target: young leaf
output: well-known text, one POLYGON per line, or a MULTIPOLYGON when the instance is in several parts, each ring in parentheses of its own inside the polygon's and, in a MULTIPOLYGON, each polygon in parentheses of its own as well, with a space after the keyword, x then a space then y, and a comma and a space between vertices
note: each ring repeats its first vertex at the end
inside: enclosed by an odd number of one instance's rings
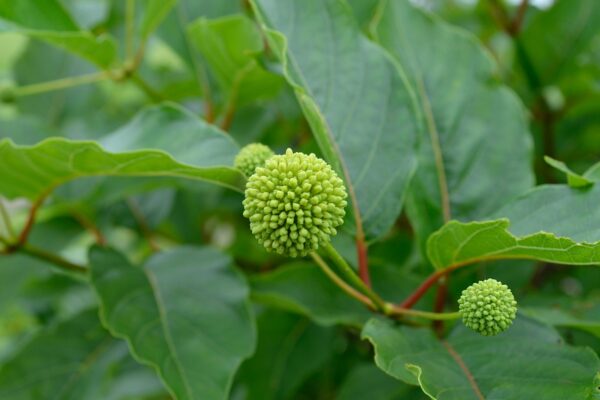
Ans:
POLYGON ((45 0, 40 2, 28 1, 0 0, 0 32, 18 32, 47 42, 84 58, 103 68, 111 66, 117 59, 116 41, 111 37, 106 35, 96 37, 89 32, 81 30, 62 6, 57 0, 45 0))
POLYGON ((338 0, 253 0, 253 4, 259 19, 265 28, 272 49, 282 61, 286 80, 293 87, 324 156, 346 180, 358 229, 364 228, 367 237, 376 238, 387 232, 399 215, 407 186, 416 166, 415 153, 417 127, 414 94, 407 84, 401 68, 391 60, 383 50, 362 35, 349 7, 338 0))
POLYGON ((239 148, 225 133, 173 105, 163 105, 143 111, 129 124, 105 138, 101 143, 86 141, 76 141, 60 138, 47 139, 33 146, 17 146, 10 139, 0 140, 0 192, 8 198, 24 197, 34 200, 64 183, 80 177, 104 175, 115 176, 169 176, 204 180, 237 190, 243 191, 245 177, 231 166, 239 148))
POLYGON ((201 18, 189 25, 188 31, 191 40, 210 66, 220 85, 237 105, 246 104, 254 100, 272 97, 281 89, 283 81, 280 77, 264 70, 255 59, 256 55, 263 51, 263 39, 254 22, 242 15, 234 15, 213 20, 201 18))
POLYGON ((207 248, 180 248, 154 256, 142 267, 134 267, 118 252, 94 247, 90 252, 91 280, 99 298, 103 323, 115 336, 126 339, 135 358, 155 368, 170 391, 178 400, 207 399, 226 399, 236 370, 242 361, 253 353, 256 339, 255 326, 248 299, 248 289, 244 280, 232 267, 230 259, 217 251, 207 248))
POLYGON ((562 172, 566 175, 569 186, 576 188, 581 187, 585 187, 593 184, 593 181, 585 177, 574 172, 562 161, 556 160, 548 156, 544 157, 545 162, 554 168, 562 172))
POLYGON ((451 221, 429 237, 427 245, 428 256, 434 267, 440 269, 482 261, 512 258, 537 260, 561 264, 578 265, 593 265, 600 264, 600 235, 595 243, 576 242, 567 237, 558 237, 551 233, 541 232, 519 237, 514 236, 509 230, 510 221, 506 218, 492 221, 462 223, 457 221, 451 221))
POLYGON ((419 153, 419 167, 412 183, 407 207, 411 221, 422 244, 430 234, 451 219, 472 220, 487 216, 533 185, 534 178, 530 163, 532 147, 523 105, 511 91, 494 81, 497 74, 495 62, 482 45, 472 36, 414 7, 407 1, 386 1, 379 13, 381 18, 376 25, 377 40, 406 68, 408 76, 416 90, 419 104, 425 119, 425 128, 422 132, 419 153))
POLYGON ((553 329, 520 316, 509 330, 495 337, 484 337, 460 325, 454 330, 447 340, 438 340, 430 330, 402 327, 389 320, 372 318, 363 330, 362 337, 369 340, 375 348, 375 361, 379 368, 394 377, 407 383, 419 386, 433 400, 492 400, 515 399, 571 400, 592 399, 599 393, 593 382, 600 369, 600 361, 595 353, 589 349, 568 347, 553 329))

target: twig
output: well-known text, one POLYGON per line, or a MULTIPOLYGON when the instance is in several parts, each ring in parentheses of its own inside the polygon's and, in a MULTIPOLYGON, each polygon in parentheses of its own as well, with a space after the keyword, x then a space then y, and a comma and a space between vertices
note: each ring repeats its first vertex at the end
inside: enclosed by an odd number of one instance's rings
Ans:
POLYGON ((355 272, 331 244, 328 243, 323 246, 324 250, 340 269, 344 276, 375 304, 376 308, 381 311, 385 311, 385 301, 369 287, 365 283, 355 272))
POLYGON ((23 246, 26 242, 33 227, 38 209, 44 202, 48 194, 46 193, 38 198, 33 204, 29 212, 27 220, 24 227, 19 235, 16 243, 12 247, 19 247, 23 246))
POLYGON ((373 302, 366 296, 359 292, 355 289, 349 285, 337 275, 317 253, 312 252, 310 255, 316 263, 327 276, 339 287, 345 292, 352 297, 364 304, 371 309, 375 309, 373 302))
POLYGON ((34 84, 18 87, 15 90, 15 96, 20 97, 34 95, 51 91, 54 91, 91 83, 102 81, 111 78, 110 73, 104 71, 78 76, 55 80, 34 84))
POLYGON ((136 72, 132 72, 130 78, 153 102, 160 102, 166 99, 157 91, 153 88, 136 72))
POLYGON ((98 227, 83 214, 77 211, 73 211, 72 214, 75 219, 79 222, 81 226, 87 229, 95 238, 96 244, 101 246, 105 246, 107 242, 104 236, 98 227))
POLYGON ((136 202, 131 198, 127 198, 126 202, 131 212, 139 226, 141 231, 143 235, 146 239, 152 251, 155 252, 161 250, 154 240, 154 236, 147 223, 145 217, 139 208, 136 202))
POLYGON ((9 239, 13 240, 16 236, 13 226, 5 206, 4 203, 3 199, 0 198, 0 215, 2 218, 7 232, 9 236, 9 239))
POLYGON ((88 269, 84 266, 73 263, 54 254, 50 253, 46 251, 32 246, 28 244, 24 244, 23 246, 19 247, 19 251, 34 257, 42 260, 47 261, 61 268, 69 271, 78 273, 83 274, 87 273, 88 269))
POLYGON ((133 56, 134 40, 134 34, 135 12, 135 0, 126 0, 126 11, 125 15, 126 35, 125 40, 126 54, 126 58, 129 59, 133 56))

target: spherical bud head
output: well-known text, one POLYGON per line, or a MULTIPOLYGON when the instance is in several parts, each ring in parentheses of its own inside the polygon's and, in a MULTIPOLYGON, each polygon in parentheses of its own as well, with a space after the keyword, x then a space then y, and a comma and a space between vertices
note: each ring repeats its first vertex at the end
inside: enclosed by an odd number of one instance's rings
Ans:
POLYGON ((266 161, 264 167, 258 167, 247 183, 245 192, 244 207, 244 216, 249 219, 251 231, 260 243, 269 251, 292 257, 305 256, 328 242, 337 233, 336 228, 342 224, 345 213, 347 193, 343 182, 329 164, 312 154, 295 153, 289 148, 285 154, 273 156, 266 161))
POLYGON ((274 155, 273 151, 268 146, 258 143, 252 143, 242 148, 234 160, 234 166, 239 169, 248 177, 249 177, 255 172, 256 168, 264 165, 267 159, 268 159, 274 155))
POLYGON ((512 323, 516 316, 517 304, 511 290, 505 285, 493 279, 488 279, 473 284, 463 291, 459 300, 459 310, 462 316, 463 322, 469 328, 485 336, 494 336, 506 330, 512 323))

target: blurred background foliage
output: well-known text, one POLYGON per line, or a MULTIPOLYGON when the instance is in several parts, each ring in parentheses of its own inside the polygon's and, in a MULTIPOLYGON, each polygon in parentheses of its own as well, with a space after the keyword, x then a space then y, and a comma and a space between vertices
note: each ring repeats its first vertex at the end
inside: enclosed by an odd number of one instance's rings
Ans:
MULTIPOLYGON (((75 54, 8 25, 2 16, 4 1, 0 1, 0 128, 0 138, 10 137, 16 144, 29 145, 51 136, 96 141, 129 122, 143 107, 164 101, 174 102, 226 130, 241 145, 260 140, 280 153, 288 147, 307 152, 320 153, 291 89, 285 85, 279 66, 252 18, 250 6, 243 0, 179 0, 157 27, 145 18, 143 0, 135 9, 137 34, 131 44, 126 26, 127 0, 59 0, 81 29, 99 37, 107 32, 119 42, 117 58, 125 61, 134 49, 138 50, 134 75, 119 79, 93 78, 104 61, 75 54), (71 77, 92 76, 89 84, 72 85, 71 77)), ((476 35, 499 65, 497 80, 512 87, 526 107, 535 148, 535 171, 538 184, 564 182, 564 175, 543 162, 543 154, 564 161, 574 170, 581 173, 598 160, 600 149, 600 12, 596 0, 413 0, 415 4, 476 35)), ((170 179, 165 180, 85 178, 62 187, 39 214, 30 242, 76 261, 85 261, 88 246, 104 240, 136 260, 143 260, 155 249, 181 244, 212 244, 232 255, 240 267, 252 274, 269 271, 287 262, 257 247, 241 214, 241 195, 208 184, 170 179)), ((256 355, 243 364, 234 384, 233 399, 423 399, 421 392, 388 377, 372 365, 368 345, 360 341, 357 330, 318 325, 305 317, 257 305, 259 339, 256 355)), ((36 334, 58 324, 62 333, 94 326, 93 318, 83 311, 95 306, 96 300, 88 285, 53 272, 41 261, 17 254, 0 258, 0 362, 6 361, 36 334)), ((454 297, 476 277, 495 276, 510 285, 517 295, 528 292, 527 306, 545 307, 569 304, 590 329, 572 329, 575 323, 557 323, 569 342, 600 350, 600 276, 587 269, 574 269, 523 262, 522 268, 503 268, 503 262, 458 272, 450 288, 454 297)), ((426 274, 406 216, 402 216, 388 235, 370 249, 375 284, 381 292, 399 300, 426 274), (400 289, 392 283, 402 281, 400 289)), ((110 350, 88 378, 96 382, 74 398, 131 399, 168 398, 151 370, 134 362, 121 341, 110 339, 110 350)), ((365 34, 370 35, 371 24, 378 0, 348 0, 365 34)), ((29 207, 25 201, 6 202, 15 225, 23 224, 29 207)), ((351 260, 355 258, 352 238, 343 234, 335 238, 335 246, 351 260)), ((99 327, 90 340, 106 335, 99 327)), ((251 284, 260 288, 261 279, 251 284)), ((109 68, 121 66, 115 60, 109 68)))

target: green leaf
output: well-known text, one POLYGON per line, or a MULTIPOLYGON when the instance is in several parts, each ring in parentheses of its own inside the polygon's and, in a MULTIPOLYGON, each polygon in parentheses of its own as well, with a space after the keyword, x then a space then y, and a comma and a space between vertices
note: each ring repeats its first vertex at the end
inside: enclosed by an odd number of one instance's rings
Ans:
POLYGON ((600 210, 598 206, 600 198, 600 184, 588 188, 576 189, 571 188, 566 185, 545 185, 537 187, 511 202, 491 216, 495 218, 507 218, 511 221, 510 232, 516 236, 526 236, 544 231, 549 232, 559 237, 565 237, 577 242, 583 242, 594 243, 600 241, 600 210))
POLYGON ((367 237, 376 238, 387 232, 400 213, 407 186, 416 166, 415 156, 417 125, 415 117, 415 97, 399 65, 395 64, 382 49, 362 35, 348 5, 338 0, 256 0, 251 2, 266 32, 272 49, 283 63, 285 77, 293 89, 325 158, 346 181, 358 230, 362 224, 367 237))
POLYGON ((140 26, 140 30, 142 38, 147 38, 160 24, 176 4, 178 0, 147 0, 143 2, 144 8, 144 12, 140 26))
POLYGON ((594 380, 600 370, 600 361, 595 353, 588 349, 567 346, 556 332, 550 328, 520 316, 508 331, 494 337, 484 337, 459 325, 446 340, 439 341, 431 330, 403 327, 384 319, 371 319, 363 330, 362 337, 369 340, 375 348, 375 361, 379 368, 394 377, 410 384, 419 385, 431 399, 444 400, 496 400, 519 399, 570 400, 592 400, 598 393, 594 380))
POLYGON ((371 364, 365 364, 354 368, 349 373, 341 387, 336 400, 401 400, 406 399, 415 400, 424 398, 415 393, 412 387, 397 381, 385 374, 375 366, 371 364))
POLYGON ((591 185, 593 181, 587 178, 572 171, 564 162, 556 160, 548 156, 544 156, 545 162, 554 168, 562 172, 566 175, 568 184, 573 188, 584 187, 591 185))
POLYGON ((0 398, 15 400, 46 399, 77 400, 81 399, 94 400, 116 399, 115 394, 120 379, 127 379, 132 377, 143 378, 145 387, 140 388, 130 387, 129 393, 133 395, 146 393, 151 395, 162 390, 150 374, 152 372, 143 367, 129 366, 123 371, 122 364, 130 359, 125 346, 112 338, 99 322, 96 310, 89 310, 53 327, 43 329, 35 336, 7 362, 0 369, 0 398))
POLYGON ((272 309, 267 309, 258 317, 258 342, 256 352, 253 357, 244 363, 236 377, 236 381, 244 390, 246 400, 262 400, 291 399, 298 387, 313 373, 319 370, 332 356, 334 352, 335 334, 334 330, 316 326, 307 319, 272 309))
POLYGON ((538 89, 557 81, 564 75, 569 73, 570 69, 577 66, 580 61, 578 57, 590 44, 600 31, 597 21, 600 20, 600 2, 593 0, 580 0, 576 1, 558 0, 549 10, 536 14, 526 26, 519 36, 519 44, 528 56, 531 70, 535 74, 533 83, 538 89), (549 31, 554 33, 548 36, 549 31))
POLYGON ((118 252, 94 247, 90 254, 91 280, 100 300, 102 321, 113 335, 126 339, 136 359, 155 368, 173 395, 179 400, 196 399, 227 399, 233 377, 242 360, 253 354, 256 339, 255 326, 248 299, 248 291, 245 281, 232 267, 232 262, 227 256, 209 248, 190 248, 177 249, 154 256, 142 267, 134 267, 118 252))
POLYGON ((569 265, 593 265, 600 264, 600 235, 595 243, 576 242, 567 237, 559 237, 549 232, 540 232, 525 236, 516 237, 509 230, 510 221, 506 219, 465 223, 451 221, 430 236, 427 245, 428 256, 434 267, 440 269, 482 261, 514 258, 519 259, 529 259, 569 265))
POLYGON ((223 90, 231 97, 228 101, 235 101, 236 105, 247 104, 253 100, 273 97, 282 87, 283 81, 280 77, 264 70, 258 63, 255 57, 263 51, 263 39, 260 32, 253 21, 242 15, 234 15, 212 20, 201 18, 189 25, 188 31, 191 40, 207 62, 223 90))
POLYGON ((299 262, 278 268, 273 272, 254 276, 250 278, 253 299, 270 306, 280 308, 308 316, 319 324, 326 325, 340 324, 361 327, 371 314, 364 306, 348 296, 343 291, 330 281, 316 265, 306 262, 299 262))
POLYGON ((534 178, 531 166, 532 143, 523 105, 512 91, 497 83, 497 66, 490 55, 475 37, 444 22, 438 18, 414 7, 407 1, 388 1, 380 11, 381 18, 376 27, 377 40, 404 66, 417 94, 424 119, 424 128, 421 132, 418 170, 412 182, 407 207, 410 219, 423 246, 428 236, 450 219, 465 220, 482 219, 533 185, 534 178))
POLYGON ((576 316, 564 310, 544 307, 527 307, 520 309, 520 312, 529 317, 550 325, 560 327, 565 327, 577 329, 587 332, 600 338, 600 321, 596 318, 589 318, 576 316))
POLYGON ((589 168, 583 175, 584 178, 591 180, 595 182, 600 182, 600 161, 589 168))
POLYGON ((77 178, 102 175, 117 176, 160 176, 181 177, 204 180, 237 190, 242 191, 244 186, 244 176, 231 166, 238 149, 237 145, 221 131, 174 105, 163 105, 143 111, 129 124, 105 138, 101 143, 86 141, 75 141, 59 138, 47 139, 33 146, 17 146, 10 139, 0 140, 0 192, 8 198, 25 197, 34 200, 62 184, 77 178))
POLYGON ((0 32, 18 32, 47 42, 84 58, 103 68, 111 66, 117 60, 117 49, 115 40, 111 37, 106 35, 96 37, 89 32, 81 30, 62 6, 57 0, 45 0, 41 2, 27 1, 0 0, 0 32))

